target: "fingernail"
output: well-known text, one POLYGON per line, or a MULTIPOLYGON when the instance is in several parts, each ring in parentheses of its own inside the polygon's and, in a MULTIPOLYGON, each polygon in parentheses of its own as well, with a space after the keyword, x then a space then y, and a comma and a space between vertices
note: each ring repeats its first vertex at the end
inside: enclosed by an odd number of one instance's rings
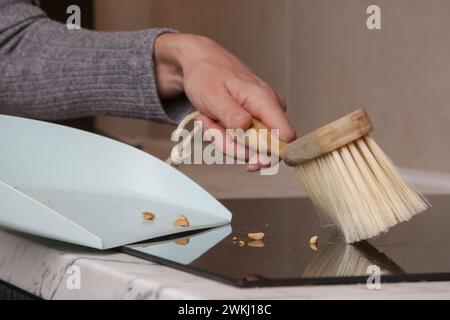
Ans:
POLYGON ((260 170, 259 166, 255 165, 248 165, 246 169, 248 173, 249 172, 256 172, 260 170))
POLYGON ((264 166, 269 166, 271 163, 271 158, 263 154, 260 154, 259 157, 259 163, 264 166))

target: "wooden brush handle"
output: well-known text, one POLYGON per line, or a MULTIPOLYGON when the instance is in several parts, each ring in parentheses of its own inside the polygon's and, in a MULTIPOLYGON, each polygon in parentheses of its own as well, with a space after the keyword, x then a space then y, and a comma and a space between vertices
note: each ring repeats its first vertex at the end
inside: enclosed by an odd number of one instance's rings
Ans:
MULTIPOLYGON (((290 166, 296 166, 302 163, 337 149, 354 141, 366 135, 374 129, 368 115, 364 109, 359 109, 304 136, 289 144, 279 140, 279 156, 290 166)), ((270 134, 270 129, 259 120, 253 119, 252 127, 248 130, 255 130, 257 134, 261 129, 267 129, 270 134)), ((259 149, 257 141, 251 141, 248 138, 245 142, 246 146, 255 150, 259 149)), ((272 152, 271 148, 271 141, 274 137, 269 134, 265 136, 267 140, 267 149, 272 152)))
POLYGON ((246 132, 246 141, 238 141, 245 144, 245 146, 251 149, 256 150, 262 151, 261 146, 259 138, 262 138, 266 140, 265 144, 268 152, 277 154, 281 156, 285 147, 288 145, 284 142, 278 139, 278 147, 280 148, 277 150, 271 150, 272 143, 272 139, 277 139, 277 138, 271 135, 271 129, 265 125, 260 121, 256 119, 252 119, 252 125, 246 132), (255 134, 253 135, 251 133, 252 130, 255 134), (260 131, 265 129, 265 132, 260 131))
MULTIPOLYGON (((272 143, 271 142, 272 139, 276 139, 274 136, 269 133, 271 133, 270 128, 265 125, 260 121, 256 119, 252 119, 252 129, 256 130, 257 133, 259 133, 261 129, 265 129, 267 134, 265 135, 264 135, 266 139, 266 144, 269 151, 272 152, 271 147, 272 143)), ((280 152, 274 151, 277 153, 282 153, 282 151, 287 145, 287 143, 283 142, 284 141, 278 139, 279 151, 280 152)))

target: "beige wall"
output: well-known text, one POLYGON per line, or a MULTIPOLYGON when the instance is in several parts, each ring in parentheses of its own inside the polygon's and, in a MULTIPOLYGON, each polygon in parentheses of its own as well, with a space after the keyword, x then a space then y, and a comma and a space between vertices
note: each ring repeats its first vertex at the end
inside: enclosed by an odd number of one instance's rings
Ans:
MULTIPOLYGON (((450 71, 450 0, 424 1, 420 0, 372 1, 356 0, 164 0, 96 0, 97 28, 105 30, 128 30, 148 27, 169 26, 184 32, 193 32, 213 37, 240 57, 260 75, 286 95, 289 105, 289 117, 301 134, 363 105, 369 112, 375 125, 375 137, 383 148, 399 165, 432 170, 450 171, 450 148, 446 140, 450 135, 450 71), (365 25, 366 9, 369 4, 380 4, 382 11, 382 31, 368 31, 365 25)), ((141 122, 138 127, 133 124, 131 133, 122 127, 123 121, 103 119, 103 125, 120 129, 124 135, 150 135, 164 137, 168 131, 160 126, 149 125, 141 122)))

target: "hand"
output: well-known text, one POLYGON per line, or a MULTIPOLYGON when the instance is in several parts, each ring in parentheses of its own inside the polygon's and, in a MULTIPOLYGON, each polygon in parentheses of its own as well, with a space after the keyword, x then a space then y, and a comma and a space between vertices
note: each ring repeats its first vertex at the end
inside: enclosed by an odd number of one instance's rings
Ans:
MULTIPOLYGON (((257 76, 234 56, 212 40, 199 36, 184 34, 163 34, 157 38, 155 46, 155 58, 157 85, 159 93, 162 99, 168 98, 184 92, 193 105, 204 114, 198 118, 202 120, 204 129, 216 128, 225 133, 225 128, 217 122, 222 123, 226 128, 239 129, 249 129, 253 117, 259 119, 270 128, 279 129, 280 139, 286 142, 292 142, 296 136, 295 130, 289 122, 285 115, 286 105, 282 96, 257 76)), ((254 165, 249 165, 247 170, 252 171, 260 170, 261 163, 254 165)), ((223 145, 231 143, 224 140, 223 145)))

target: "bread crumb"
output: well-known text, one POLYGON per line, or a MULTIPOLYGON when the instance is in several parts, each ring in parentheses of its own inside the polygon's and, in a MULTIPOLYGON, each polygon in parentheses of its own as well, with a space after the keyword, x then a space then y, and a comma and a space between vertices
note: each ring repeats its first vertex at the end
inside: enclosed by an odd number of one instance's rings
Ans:
POLYGON ((317 235, 312 237, 311 237, 309 241, 310 244, 317 244, 318 240, 318 236, 317 235))
POLYGON ((143 219, 149 221, 149 220, 153 220, 155 218, 155 214, 151 212, 143 212, 142 215, 143 219))
POLYGON ((318 251, 318 236, 315 236, 311 237, 310 242, 309 240, 310 248, 314 251, 318 251))
POLYGON ((173 223, 174 225, 182 227, 189 227, 190 225, 190 224, 187 218, 183 215, 179 215, 179 216, 173 223))
POLYGON ((238 242, 239 247, 243 247, 245 244, 245 242, 241 240, 238 242))
POLYGON ((189 244, 189 240, 190 242, 189 238, 181 238, 183 239, 179 239, 175 241, 176 244, 181 245, 185 245, 189 244))
POLYGON ((265 245, 263 241, 259 240, 256 240, 249 242, 248 245, 250 247, 258 248, 262 248, 266 246, 265 245))
POLYGON ((259 233, 248 233, 248 237, 253 240, 260 240, 264 238, 265 234, 261 232, 257 232, 259 233))

